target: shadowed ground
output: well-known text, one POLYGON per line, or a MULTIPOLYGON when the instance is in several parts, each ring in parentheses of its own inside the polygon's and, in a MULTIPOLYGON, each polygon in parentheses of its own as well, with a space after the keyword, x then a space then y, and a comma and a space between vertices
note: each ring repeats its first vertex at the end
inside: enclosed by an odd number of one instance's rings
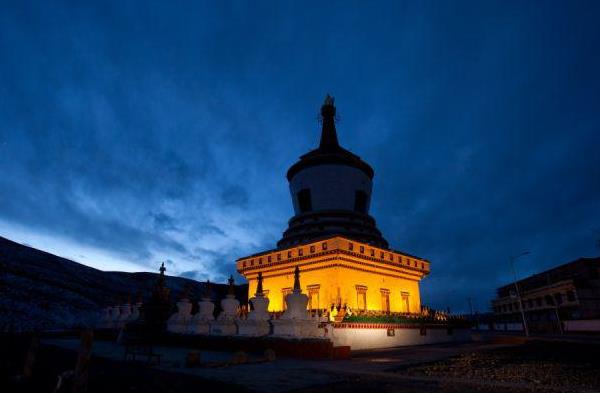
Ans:
MULTIPOLYGON (((160 367, 123 361, 123 348, 111 342, 96 341, 90 369, 89 392, 189 392, 203 390, 281 392, 348 392, 367 391, 390 392, 519 392, 600 392, 600 346, 595 339, 584 341, 528 340, 510 338, 505 340, 399 348, 379 351, 364 351, 355 353, 352 359, 346 361, 281 359, 270 362, 261 361, 262 354, 249 354, 249 364, 230 364, 233 354, 229 352, 201 351, 202 366, 196 367, 185 367, 185 357, 189 350, 182 348, 156 347, 163 357, 160 367)), ((77 339, 45 339, 42 343, 32 380, 25 383, 11 383, 12 391, 37 392, 52 391, 58 374, 75 366, 77 339)), ((3 367, 3 376, 19 373, 16 361, 11 370, 3 367)))

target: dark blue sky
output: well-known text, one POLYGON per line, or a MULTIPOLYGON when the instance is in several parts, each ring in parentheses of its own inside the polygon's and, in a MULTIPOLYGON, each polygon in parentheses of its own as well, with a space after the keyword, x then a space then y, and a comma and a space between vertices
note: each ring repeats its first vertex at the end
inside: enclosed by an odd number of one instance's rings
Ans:
POLYGON ((0 15, 0 235, 104 269, 155 270, 161 259, 169 259, 169 273, 220 280, 233 271, 235 258, 275 246, 292 213, 285 172, 297 157, 317 145, 319 136, 318 110, 326 92, 335 96, 340 118, 338 129, 341 144, 361 156, 376 169, 372 212, 393 247, 431 260, 433 273, 423 281, 423 301, 432 306, 466 310, 469 295, 477 309, 486 310, 496 287, 511 280, 507 257, 526 249, 533 253, 516 264, 520 276, 583 256, 597 256, 600 233, 600 3, 572 1, 426 2, 190 2, 184 6, 166 2, 100 2, 96 4, 17 1, 3 5, 0 15))

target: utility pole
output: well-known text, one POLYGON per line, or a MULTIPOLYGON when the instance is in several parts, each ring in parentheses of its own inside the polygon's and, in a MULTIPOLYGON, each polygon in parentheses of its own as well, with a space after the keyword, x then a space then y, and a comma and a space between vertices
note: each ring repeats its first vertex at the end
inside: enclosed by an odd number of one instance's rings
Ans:
POLYGON ((479 322, 474 320, 474 315, 472 302, 472 298, 468 296, 467 300, 469 305, 470 313, 470 319, 472 324, 475 323, 476 329, 478 332, 479 328, 479 322))
POLYGON ((554 299, 555 306, 554 308, 558 326, 559 332, 562 336, 564 334, 562 326, 562 323, 559 314, 558 306, 557 301, 558 300, 554 299))
POLYGON ((514 279, 514 284, 517 296, 519 301, 519 305, 522 318, 523 326, 525 334, 528 338, 529 332, 525 315, 522 299, 517 282, 517 277, 516 272, 514 266, 514 261, 518 258, 531 253, 528 250, 516 256, 509 257, 510 265, 513 273, 514 279))

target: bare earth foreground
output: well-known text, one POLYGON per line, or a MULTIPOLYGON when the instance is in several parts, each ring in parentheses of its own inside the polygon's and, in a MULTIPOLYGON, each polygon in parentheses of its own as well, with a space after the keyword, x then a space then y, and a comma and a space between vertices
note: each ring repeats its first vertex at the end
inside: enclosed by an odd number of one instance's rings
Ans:
MULTIPOLYGON (((270 362, 263 361, 262 354, 250 354, 246 364, 231 364, 232 353, 200 351, 201 366, 185 367, 185 357, 189 351, 183 348, 157 347, 156 351, 162 354, 161 366, 150 366, 143 363, 123 362, 123 348, 111 342, 95 341, 89 373, 89 393, 102 392, 196 392, 201 391, 254 392, 358 392, 362 391, 405 392, 600 392, 600 343, 596 340, 573 340, 569 341, 531 340, 527 342, 494 340, 485 342, 397 348, 383 351, 354 352, 352 359, 343 361, 280 359, 270 362)), ((16 375, 21 374, 27 346, 26 340, 12 340, 2 348, 7 349, 0 365, 2 381, 0 392, 52 392, 56 383, 57 375, 74 367, 77 355, 78 339, 43 339, 38 353, 31 379, 15 379, 16 375)))

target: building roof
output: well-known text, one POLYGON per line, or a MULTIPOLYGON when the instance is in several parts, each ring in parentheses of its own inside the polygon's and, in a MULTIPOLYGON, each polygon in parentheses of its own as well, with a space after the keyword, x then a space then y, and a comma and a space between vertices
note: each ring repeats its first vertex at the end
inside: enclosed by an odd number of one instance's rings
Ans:
POLYGON ((399 250, 365 243, 347 236, 336 234, 331 235, 325 235, 320 237, 312 238, 297 244, 291 245, 289 247, 281 248, 275 248, 263 251, 246 256, 235 259, 237 261, 249 258, 256 257, 268 254, 275 252, 281 252, 289 249, 293 249, 304 246, 314 243, 321 242, 327 240, 336 238, 340 238, 359 243, 362 243, 368 246, 379 249, 382 251, 395 253, 429 263, 431 262, 427 259, 399 250))
MULTIPOLYGON (((586 257, 575 260, 527 277, 518 281, 519 288, 525 291, 527 291, 543 287, 562 281, 569 279, 577 280, 580 282, 591 279, 594 279, 594 275, 600 274, 600 257, 584 258, 586 257)), ((499 297, 509 296, 510 291, 514 289, 514 283, 510 283, 498 288, 497 291, 499 297)), ((597 280, 599 277, 595 277, 597 280)))

